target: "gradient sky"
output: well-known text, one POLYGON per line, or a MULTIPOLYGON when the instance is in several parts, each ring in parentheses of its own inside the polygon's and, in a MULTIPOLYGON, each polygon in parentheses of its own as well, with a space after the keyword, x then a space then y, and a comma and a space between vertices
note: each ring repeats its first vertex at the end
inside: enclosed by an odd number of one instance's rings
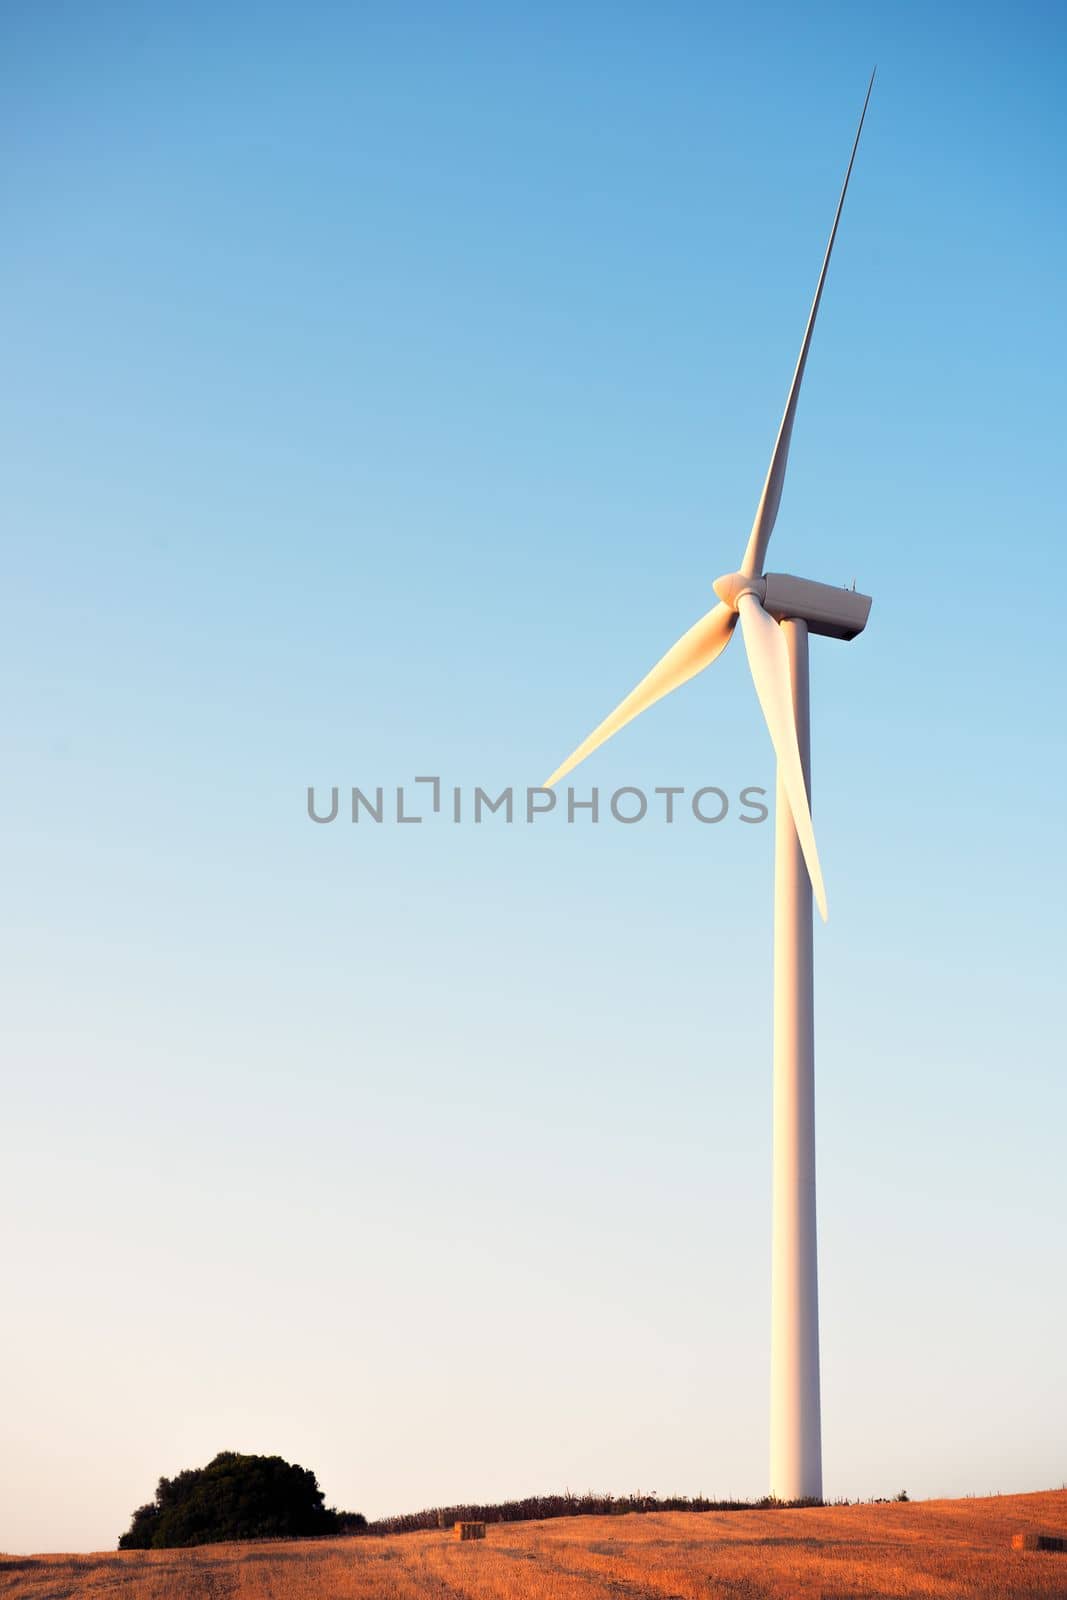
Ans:
MULTIPOLYGON (((0 1325, 0 1549, 109 1548, 159 1478, 227 1449, 282 1454, 316 1470, 330 1502, 369 1513, 570 1488, 758 1496, 768 1484, 771 826, 311 825, 306 785, 536 784, 713 600, 710 581, 739 563, 770 453, 869 71, 879 71, 806 379, 771 566, 873 593, 870 630, 852 646, 813 642, 815 810, 832 920, 816 934, 825 1479, 827 1496, 963 1494, 1056 1487, 1067 1478, 1064 971, 1064 24, 1062 7, 585 5, 138 6, 5 4, 0 25, 4 477, 3 1092, 0 1174, 7 1309, 0 1325)), ((774 763, 739 649, 601 751, 575 784, 772 785, 774 763)))

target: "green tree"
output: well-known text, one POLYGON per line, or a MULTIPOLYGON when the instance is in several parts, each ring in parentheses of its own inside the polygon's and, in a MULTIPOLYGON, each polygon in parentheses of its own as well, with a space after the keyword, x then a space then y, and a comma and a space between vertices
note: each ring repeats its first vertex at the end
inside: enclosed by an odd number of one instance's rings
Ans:
POLYGON ((279 1537, 304 1537, 352 1531, 366 1523, 362 1516, 326 1508, 314 1473, 277 1456, 260 1456, 221 1452, 206 1467, 182 1471, 174 1479, 160 1478, 154 1501, 135 1510, 129 1530, 119 1538, 119 1549, 158 1549, 225 1541, 279 1537))

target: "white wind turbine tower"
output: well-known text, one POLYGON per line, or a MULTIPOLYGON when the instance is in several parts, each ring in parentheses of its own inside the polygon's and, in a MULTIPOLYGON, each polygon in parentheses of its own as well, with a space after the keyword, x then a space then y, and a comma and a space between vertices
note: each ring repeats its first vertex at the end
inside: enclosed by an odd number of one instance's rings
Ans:
POLYGON ((848 641, 863 631, 872 599, 855 592, 764 570, 767 549, 779 507, 799 393, 823 288, 874 78, 872 73, 778 436, 740 570, 718 579, 713 586, 721 602, 688 630, 626 698, 546 781, 550 788, 628 722, 712 663, 728 644, 739 617, 753 681, 777 758, 774 944, 774 1089, 770 1491, 782 1500, 822 1497, 815 1176, 812 893, 825 922, 828 910, 810 813, 809 633, 848 641))

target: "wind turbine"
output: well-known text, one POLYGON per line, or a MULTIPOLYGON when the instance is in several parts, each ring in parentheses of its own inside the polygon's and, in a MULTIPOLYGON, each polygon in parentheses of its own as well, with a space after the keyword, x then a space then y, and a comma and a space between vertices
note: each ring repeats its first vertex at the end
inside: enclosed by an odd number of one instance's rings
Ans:
POLYGON ((815 322, 874 79, 872 72, 780 428, 740 569, 713 582, 720 603, 691 627, 635 688, 546 781, 549 789, 641 712, 709 666, 728 645, 739 618, 749 666, 777 760, 774 949, 773 1207, 770 1484, 772 1493, 781 1500, 822 1499, 814 1122, 813 896, 825 922, 827 904, 810 811, 809 633, 850 641, 864 629, 870 610, 870 596, 763 569, 781 498, 796 409, 815 322))

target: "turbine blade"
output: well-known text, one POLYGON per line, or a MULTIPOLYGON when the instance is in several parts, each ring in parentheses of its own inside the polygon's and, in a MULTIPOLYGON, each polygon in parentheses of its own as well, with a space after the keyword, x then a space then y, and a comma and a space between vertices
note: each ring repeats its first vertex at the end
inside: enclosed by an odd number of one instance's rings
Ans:
POLYGON ((843 185, 784 413, 743 561, 740 570, 748 577, 762 574, 768 544, 775 524, 782 493, 794 420, 808 353, 826 276, 868 104, 875 76, 872 72, 843 185))
POLYGON ((777 757, 779 769, 817 904, 824 923, 828 917, 825 890, 817 852, 807 790, 798 741, 787 645, 778 625, 763 608, 755 594, 746 591, 739 598, 739 612, 746 651, 757 694, 777 757))
POLYGON ((710 665, 728 644, 737 620, 736 614, 726 604, 719 604, 686 632, 620 704, 556 770, 543 787, 550 788, 608 739, 643 711, 710 665))

